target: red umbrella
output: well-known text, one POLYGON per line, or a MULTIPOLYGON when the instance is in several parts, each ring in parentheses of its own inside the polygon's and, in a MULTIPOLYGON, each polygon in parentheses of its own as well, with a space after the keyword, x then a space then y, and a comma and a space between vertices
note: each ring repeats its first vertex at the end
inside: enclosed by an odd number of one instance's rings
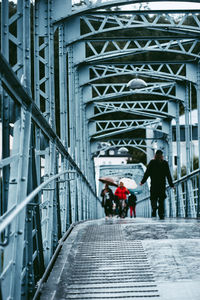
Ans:
POLYGON ((100 181, 105 184, 111 185, 112 186, 116 186, 117 188, 118 184, 114 181, 114 179, 110 177, 101 177, 103 178, 99 178, 99 182, 100 181))

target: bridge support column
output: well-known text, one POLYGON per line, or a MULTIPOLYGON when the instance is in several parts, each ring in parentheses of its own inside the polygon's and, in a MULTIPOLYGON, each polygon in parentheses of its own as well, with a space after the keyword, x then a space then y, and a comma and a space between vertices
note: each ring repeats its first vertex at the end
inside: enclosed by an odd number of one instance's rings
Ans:
MULTIPOLYGON (((186 147, 186 174, 189 175, 191 171, 191 167, 192 163, 191 158, 191 147, 190 125, 190 121, 189 116, 191 108, 190 105, 190 87, 188 83, 186 84, 185 95, 185 127, 186 147)), ((186 197, 185 212, 186 217, 195 217, 195 213, 194 198, 193 188, 191 179, 188 179, 186 185, 186 197)))
MULTIPOLYGON (((177 179, 178 181, 181 177, 181 156, 180 131, 180 122, 179 118, 180 116, 179 107, 180 103, 178 101, 176 104, 176 155, 177 161, 176 159, 177 165, 177 179)), ((184 203, 183 200, 182 192, 182 188, 181 184, 179 184, 177 185, 176 196, 176 216, 179 217, 185 217, 184 203)))
MULTIPOLYGON (((17 205, 26 197, 27 193, 27 187, 28 169, 30 142, 31 120, 31 116, 29 111, 22 109, 20 110, 16 109, 17 116, 14 123, 13 134, 13 140, 12 155, 18 155, 18 159, 14 161, 10 164, 9 196, 8 199, 8 210, 17 205)), ((2 289, 5 299, 10 298, 14 298, 17 300, 21 300, 21 285, 23 280, 22 276, 23 260, 25 220, 26 210, 24 209, 21 213, 19 217, 14 220, 11 225, 12 239, 11 237, 9 243, 5 249, 4 254, 4 259, 3 263, 6 268, 12 262, 11 268, 6 272, 3 280, 2 281, 2 289), (12 288, 8 289, 8 288, 12 282, 12 288)))
POLYGON ((153 130, 147 128, 146 131, 146 147, 147 145, 146 149, 147 155, 146 154, 147 160, 147 164, 149 163, 151 159, 153 159, 155 153, 154 152, 155 149, 152 148, 152 144, 154 140, 154 134, 153 130))
MULTIPOLYGON (((199 165, 200 168, 200 61, 197 66, 197 84, 196 88, 197 98, 197 104, 198 122, 198 149, 199 165)), ((200 176, 199 174, 198 183, 198 187, 199 185, 198 192, 197 209, 197 218, 200 218, 200 176)))
MULTIPOLYGON (((173 157, 174 159, 172 143, 173 142, 172 137, 172 128, 171 119, 168 123, 169 128, 168 141, 168 160, 170 171, 173 179, 174 174, 173 165, 173 157)), ((173 190, 170 187, 169 194, 169 217, 175 217, 176 215, 175 195, 173 190)))

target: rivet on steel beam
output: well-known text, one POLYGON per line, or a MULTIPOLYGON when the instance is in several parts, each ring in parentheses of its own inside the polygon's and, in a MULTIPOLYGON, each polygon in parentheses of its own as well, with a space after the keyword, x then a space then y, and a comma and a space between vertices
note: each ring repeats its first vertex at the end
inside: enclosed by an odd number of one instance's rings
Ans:
POLYGON ((16 184, 17 183, 15 178, 14 178, 9 182, 12 184, 16 184))

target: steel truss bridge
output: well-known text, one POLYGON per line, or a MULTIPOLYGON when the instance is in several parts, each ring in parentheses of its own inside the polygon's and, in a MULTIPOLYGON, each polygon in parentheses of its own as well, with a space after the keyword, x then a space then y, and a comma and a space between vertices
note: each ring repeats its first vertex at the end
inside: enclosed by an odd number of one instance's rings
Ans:
MULTIPOLYGON (((200 216, 199 171, 200 141, 200 10, 165 10, 152 11, 134 8, 136 4, 142 5, 145 1, 127 0, 106 1, 102 0, 86 1, 58 0, 17 0, 15 4, 11 1, 2 0, 1 5, 0 97, 1 101, 0 121, 1 143, 0 171, 1 203, 0 229, 1 233, 1 299, 31 299, 36 291, 38 282, 44 273, 60 241, 72 224, 84 220, 103 217, 100 201, 96 194, 95 181, 95 172, 93 158, 106 145, 110 148, 131 147, 146 153, 148 161, 153 155, 155 148, 163 149, 172 171, 174 156, 177 161, 177 177, 175 190, 168 193, 166 213, 169 217, 196 218, 200 216), (128 89, 127 84, 132 78, 142 78, 147 84, 146 88, 128 89), (191 130, 194 126, 197 130, 196 146, 198 165, 195 169, 193 163, 194 143, 191 130), (197 121, 194 125, 191 118, 192 108, 197 110, 197 121), (184 126, 184 143, 181 139, 181 126, 184 126), (180 175, 185 161, 185 176, 180 175), (180 115, 184 115, 184 123, 180 124, 180 115), (175 127, 175 139, 172 135, 175 127)), ((138 205, 141 216, 149 217, 149 202, 147 197, 142 199, 138 205)))

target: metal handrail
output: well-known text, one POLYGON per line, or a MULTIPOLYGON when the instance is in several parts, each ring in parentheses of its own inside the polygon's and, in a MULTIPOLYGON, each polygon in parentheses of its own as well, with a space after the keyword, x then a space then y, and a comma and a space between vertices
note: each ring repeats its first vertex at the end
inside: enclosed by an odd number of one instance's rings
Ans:
MULTIPOLYGON (((37 125, 44 133, 56 146, 59 152, 67 159, 69 163, 74 169, 83 179, 87 183, 90 188, 92 193, 96 196, 95 192, 85 176, 74 160, 72 158, 62 143, 59 137, 55 132, 47 121, 44 117, 42 113, 36 104, 27 92, 26 90, 21 84, 18 78, 11 68, 9 64, 6 60, 4 56, 0 52, 0 60, 1 70, 0 68, 1 80, 2 86, 16 103, 24 107, 28 107, 31 111, 31 115, 33 120, 37 125)), ((7 165, 11 158, 6 158, 6 160, 1 160, 2 168, 5 164, 7 165)), ((13 159, 17 157, 12 157, 13 159)))
MULTIPOLYGON (((178 189, 179 185, 185 184, 189 181, 195 179, 196 181, 200 175, 200 168, 197 169, 193 171, 189 174, 182 176, 181 178, 174 181, 174 196, 177 197, 178 197, 178 189)), ((193 211, 190 212, 194 218, 195 217, 200 218, 200 180, 198 180, 195 188, 194 185, 191 191, 191 192, 195 199, 196 199, 193 205, 195 205, 195 212, 193 211)), ((150 199, 150 195, 148 196, 146 196, 138 201, 137 200, 137 204, 142 204, 146 205, 147 201, 151 200, 150 199)), ((177 206, 176 201, 178 201, 177 198, 175 199, 171 198, 170 193, 169 195, 170 199, 169 200, 169 209, 171 212, 171 205, 173 205, 177 206)), ((167 192, 169 191, 170 187, 167 183, 166 188, 167 192)), ((182 195, 184 198, 184 192, 185 191, 181 190, 182 195)), ((184 211, 186 210, 186 207, 183 207, 184 211)), ((177 210, 176 212, 176 217, 177 215, 177 210)), ((187 204, 183 204, 181 205, 185 205, 187 204)))
POLYGON ((41 184, 26 197, 22 202, 9 212, 8 212, 6 216, 7 217, 3 216, 2 217, 0 220, 3 219, 2 223, 0 225, 0 234, 3 230, 7 229, 6 228, 13 220, 26 206, 42 189, 52 181, 68 172, 68 170, 66 170, 62 172, 50 177, 50 178, 41 184))
POLYGON ((200 174, 200 168, 199 168, 195 170, 194 171, 187 175, 185 175, 179 179, 178 179, 174 181, 174 185, 175 185, 186 180, 187 179, 192 177, 198 174, 199 172, 200 174))

